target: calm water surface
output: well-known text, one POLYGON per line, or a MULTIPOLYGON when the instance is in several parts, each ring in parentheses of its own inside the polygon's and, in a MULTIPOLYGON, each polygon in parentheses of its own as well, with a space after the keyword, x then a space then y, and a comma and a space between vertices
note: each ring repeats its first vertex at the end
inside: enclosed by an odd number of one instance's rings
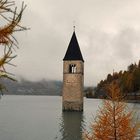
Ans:
MULTIPOLYGON (((61 97, 45 96, 4 96, 0 102, 0 140, 82 140, 82 131, 83 129, 88 127, 96 114, 98 107, 98 106, 101 102, 100 100, 94 99, 85 99, 84 102, 84 111, 83 113, 73 112, 62 112, 62 108, 61 103, 62 102, 61 97)), ((139 111, 140 107, 139 105, 135 105, 135 108, 139 111)))

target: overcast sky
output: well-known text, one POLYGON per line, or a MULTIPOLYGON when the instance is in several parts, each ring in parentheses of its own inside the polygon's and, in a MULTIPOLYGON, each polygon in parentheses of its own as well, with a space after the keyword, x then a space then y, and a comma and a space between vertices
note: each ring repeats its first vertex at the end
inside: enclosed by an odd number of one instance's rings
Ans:
POLYGON ((123 70, 127 69, 128 65, 134 62, 138 62, 140 58, 140 0, 25 0, 27 7, 23 15, 22 24, 27 26, 31 28, 31 30, 24 32, 20 32, 17 36, 19 43, 20 48, 17 52, 18 56, 13 62, 18 66, 15 68, 8 68, 18 77, 24 77, 30 80, 50 79, 55 80, 62 80, 62 70, 63 59, 70 40, 73 32, 73 21, 75 21, 76 29, 76 33, 78 40, 85 62, 85 85, 95 85, 101 80, 105 78, 108 73, 112 73, 114 68, 115 71, 123 70))

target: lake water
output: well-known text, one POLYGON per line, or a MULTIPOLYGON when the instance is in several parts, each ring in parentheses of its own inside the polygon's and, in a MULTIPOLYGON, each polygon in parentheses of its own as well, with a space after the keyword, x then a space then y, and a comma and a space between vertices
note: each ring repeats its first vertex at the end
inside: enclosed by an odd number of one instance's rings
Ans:
MULTIPOLYGON (((83 113, 77 112, 62 112, 62 108, 61 104, 62 100, 61 97, 47 96, 16 96, 13 95, 9 96, 3 96, 1 100, 0 101, 0 140, 82 140, 82 132, 84 128, 89 128, 90 123, 94 118, 96 114, 99 104, 100 106, 101 100, 95 99, 84 99, 84 111, 83 113)), ((140 105, 138 104, 133 107, 139 111, 140 109, 140 105)))

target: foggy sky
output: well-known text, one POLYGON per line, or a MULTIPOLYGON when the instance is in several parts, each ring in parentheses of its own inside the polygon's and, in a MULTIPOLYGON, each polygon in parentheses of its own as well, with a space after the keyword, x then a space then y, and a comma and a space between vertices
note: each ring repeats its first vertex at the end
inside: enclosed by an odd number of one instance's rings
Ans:
MULTIPOLYGON (((112 73, 114 68, 115 71, 123 70, 127 69, 127 66, 132 63, 137 62, 140 58, 140 0, 38 0, 40 1, 32 0, 25 0, 27 7, 24 13, 22 21, 22 25, 32 28, 28 31, 15 34, 18 39, 20 49, 15 52, 19 55, 13 62, 18 66, 15 68, 8 67, 8 69, 14 73, 18 77, 24 77, 30 80, 50 79, 55 80, 62 80, 62 75, 63 59, 73 32, 73 21, 75 21, 76 29, 76 33, 78 40, 85 62, 85 85, 95 85, 101 80, 105 78, 108 73, 112 73)), ((21 1, 17 3, 21 6, 21 1)))

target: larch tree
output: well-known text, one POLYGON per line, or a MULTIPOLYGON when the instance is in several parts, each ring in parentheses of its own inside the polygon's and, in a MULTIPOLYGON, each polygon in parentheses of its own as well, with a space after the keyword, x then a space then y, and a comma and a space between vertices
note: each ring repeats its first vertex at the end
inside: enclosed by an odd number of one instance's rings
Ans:
POLYGON ((134 122, 133 116, 133 112, 129 110, 128 109, 127 104, 123 101, 124 97, 121 94, 120 88, 116 82, 113 82, 106 88, 107 90, 109 100, 105 100, 103 101, 103 105, 99 110, 98 114, 95 120, 96 121, 92 123, 91 127, 91 131, 90 133, 86 132, 83 134, 84 140, 133 140, 136 135, 137 131, 137 124, 135 120, 134 122))
MULTIPOLYGON (((23 12, 26 7, 26 6, 23 2, 20 10, 18 10, 16 6, 15 1, 5 0, 0 0, 0 16, 1 20, 0 27, 0 80, 4 78, 8 78, 9 79, 14 80, 14 79, 11 73, 7 71, 6 66, 7 65, 16 66, 10 62, 16 57, 15 50, 17 47, 18 49, 18 42, 14 35, 15 32, 27 30, 27 28, 20 25, 21 20, 22 18, 23 12)), ((2 82, 1 84, 0 82, 0 90, 6 89, 2 82)))

